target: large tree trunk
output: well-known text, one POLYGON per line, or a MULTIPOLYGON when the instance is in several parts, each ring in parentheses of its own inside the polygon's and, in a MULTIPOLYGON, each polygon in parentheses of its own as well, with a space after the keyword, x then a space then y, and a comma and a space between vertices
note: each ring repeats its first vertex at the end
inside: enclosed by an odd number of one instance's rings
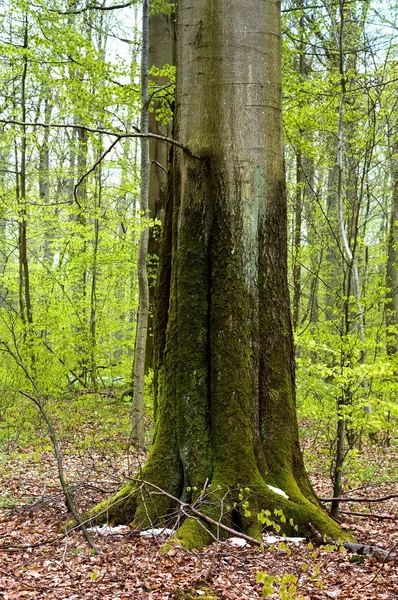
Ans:
MULTIPOLYGON (((282 151, 280 38, 279 5, 261 0, 178 1, 176 137, 192 151, 193 157, 178 150, 174 156, 172 193, 167 208, 160 284, 170 289, 165 338, 159 335, 156 344, 166 340, 162 363, 158 366, 158 409, 152 449, 140 477, 186 502, 197 501, 201 490, 206 487, 204 512, 254 534, 259 534, 258 511, 279 509, 305 533, 310 522, 321 531, 338 538, 340 529, 320 508, 305 472, 299 445, 295 401, 293 345, 287 279, 286 203, 282 151), (267 483, 283 489, 289 500, 271 490, 267 483), (242 489, 250 508, 251 517, 242 505, 242 489)), ((105 509, 110 520, 146 525, 163 518, 175 507, 171 499, 144 488, 137 495, 129 484, 107 503, 94 509, 105 509)), ((183 522, 173 540, 187 547, 200 546, 212 539, 199 522, 190 518, 183 522)))

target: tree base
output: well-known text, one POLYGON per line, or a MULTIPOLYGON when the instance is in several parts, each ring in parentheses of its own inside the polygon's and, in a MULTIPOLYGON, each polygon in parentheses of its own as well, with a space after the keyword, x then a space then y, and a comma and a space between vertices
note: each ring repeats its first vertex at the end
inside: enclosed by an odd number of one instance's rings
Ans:
POLYGON ((193 492, 189 502, 186 497, 178 498, 166 490, 162 492, 159 486, 146 479, 132 481, 111 498, 95 506, 89 514, 97 523, 126 524, 142 529, 157 526, 170 526, 172 520, 181 522, 175 534, 163 545, 163 552, 167 553, 173 546, 178 545, 187 549, 200 548, 222 538, 231 537, 234 533, 225 530, 223 526, 261 541, 262 530, 267 529, 289 535, 311 536, 311 532, 314 528, 324 537, 335 541, 352 539, 322 508, 314 496, 311 500, 305 497, 294 481, 287 492, 288 498, 272 490, 263 479, 258 479, 249 486, 227 486, 223 484, 211 483, 205 490, 193 492))

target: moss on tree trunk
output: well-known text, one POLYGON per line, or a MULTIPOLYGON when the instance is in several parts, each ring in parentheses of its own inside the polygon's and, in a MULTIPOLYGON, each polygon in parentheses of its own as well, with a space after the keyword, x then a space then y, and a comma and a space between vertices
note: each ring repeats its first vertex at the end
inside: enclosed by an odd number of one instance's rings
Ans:
MULTIPOLYGON (((197 159, 175 150, 159 283, 159 303, 155 329, 157 405, 154 438, 149 457, 139 477, 187 503, 200 503, 203 514, 258 537, 261 527, 256 515, 263 510, 284 512, 286 532, 295 524, 301 534, 309 533, 309 522, 321 532, 338 539, 342 531, 320 507, 306 474, 299 445, 295 400, 293 344, 287 281, 286 206, 282 149, 279 10, 276 4, 259 0, 178 0, 178 12, 176 137, 190 148, 197 159), (281 488, 288 498, 274 492, 269 485, 281 488)), ((179 511, 172 499, 143 484, 132 482, 101 508, 111 522, 130 522, 141 527, 165 522, 179 511)), ((202 546, 221 533, 194 518, 184 519, 172 541, 188 548, 202 546)))

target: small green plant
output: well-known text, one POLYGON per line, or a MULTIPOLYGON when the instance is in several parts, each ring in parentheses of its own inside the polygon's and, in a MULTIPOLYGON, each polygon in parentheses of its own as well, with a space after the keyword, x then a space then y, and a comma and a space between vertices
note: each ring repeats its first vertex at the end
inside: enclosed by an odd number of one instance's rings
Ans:
MULTIPOLYGON (((298 588, 300 575, 298 576, 289 573, 285 573, 281 575, 271 575, 264 571, 259 571, 256 576, 256 581, 263 584, 262 594, 265 599, 277 593, 280 600, 304 600, 304 596, 298 593, 298 588)), ((272 528, 275 533, 279 534, 281 530, 281 526, 277 521, 283 524, 287 524, 287 520, 282 510, 276 509, 272 513, 268 510, 263 510, 257 516, 260 523, 267 528, 272 528)), ((323 588, 323 583, 320 577, 320 566, 315 561, 312 572, 309 576, 311 581, 315 583, 318 588, 323 588)), ((291 552, 287 538, 277 543, 270 546, 271 551, 283 552, 290 556, 291 552)), ((305 552, 309 560, 317 561, 318 554, 311 542, 306 543, 305 552)), ((301 565, 301 573, 307 573, 309 569, 309 564, 304 560, 301 565)), ((331 551, 338 549, 336 545, 325 545, 324 550, 331 551)), ((298 527, 294 523, 292 519, 289 519, 289 523, 294 531, 298 531, 298 527)))
POLYGON ((268 598, 277 592, 280 600, 305 600, 301 594, 297 595, 297 586, 298 580, 296 576, 292 574, 286 574, 274 576, 264 572, 258 572, 256 576, 256 581, 263 584, 262 594, 264 598, 268 598))
POLYGON ((289 519, 289 522, 281 509, 274 509, 273 514, 268 510, 263 510, 257 514, 257 518, 260 524, 265 528, 270 528, 278 534, 280 534, 282 527, 277 521, 284 525, 288 522, 291 527, 294 531, 298 532, 298 526, 294 524, 293 519, 289 519))
POLYGON ((1 496, 0 497, 0 508, 11 508, 17 505, 18 503, 18 499, 14 497, 8 492, 1 496))

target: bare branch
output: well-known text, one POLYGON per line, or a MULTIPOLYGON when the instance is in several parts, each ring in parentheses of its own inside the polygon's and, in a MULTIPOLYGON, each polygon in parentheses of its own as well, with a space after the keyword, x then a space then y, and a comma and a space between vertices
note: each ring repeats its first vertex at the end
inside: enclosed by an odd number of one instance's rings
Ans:
POLYGON ((209 517, 200 511, 194 508, 194 506, 185 502, 163 490, 156 485, 144 480, 136 478, 132 478, 132 481, 151 487, 158 493, 167 497, 179 504, 181 512, 188 518, 192 515, 205 522, 229 533, 236 537, 239 537, 257 546, 263 546, 263 542, 257 539, 231 528, 209 517))
POLYGON ((121 139, 121 137, 117 137, 107 149, 101 155, 91 168, 80 177, 74 188, 74 198, 77 205, 81 208, 81 207, 78 201, 77 194, 77 189, 81 184, 91 173, 95 171, 96 168, 104 159, 111 151, 121 139))
POLYGON ((90 4, 80 9, 72 9, 64 11, 53 9, 47 8, 48 12, 56 13, 60 15, 74 15, 81 14, 88 11, 92 10, 105 11, 109 11, 127 8, 137 3, 137 0, 131 0, 125 3, 107 6, 100 5, 96 3, 90 4))
POLYGON ((352 516, 356 516, 366 518, 374 518, 380 520, 398 520, 398 517, 396 516, 384 514, 368 513, 353 511, 340 511, 340 515, 341 514, 352 516))
POLYGON ((23 127, 31 126, 32 127, 53 128, 64 129, 78 129, 93 133, 97 133, 102 135, 115 136, 120 139, 118 140, 130 138, 144 138, 155 139, 182 149, 188 156, 195 158, 200 158, 192 153, 190 149, 176 140, 158 134, 150 133, 145 134, 140 133, 138 129, 134 132, 126 132, 119 130, 113 131, 73 124, 46 123, 40 122, 25 122, 12 119, 0 119, 0 123, 7 125, 15 125, 23 127))
POLYGON ((396 498, 398 498, 398 494, 392 494, 392 495, 376 498, 359 498, 361 497, 355 498, 356 497, 350 498, 341 497, 329 498, 318 498, 322 502, 334 502, 332 501, 347 502, 366 503, 371 502, 369 503, 381 502, 396 498))
POLYGON ((385 564, 388 560, 391 560, 396 559, 396 554, 395 556, 394 552, 398 547, 398 543, 396 543, 385 555, 381 565, 379 569, 370 580, 361 587, 360 590, 364 589, 366 587, 374 582, 379 576, 385 564))
POLYGON ((163 170, 166 174, 167 176, 168 172, 168 171, 162 164, 155 160, 152 160, 151 162, 156 165, 163 170))

